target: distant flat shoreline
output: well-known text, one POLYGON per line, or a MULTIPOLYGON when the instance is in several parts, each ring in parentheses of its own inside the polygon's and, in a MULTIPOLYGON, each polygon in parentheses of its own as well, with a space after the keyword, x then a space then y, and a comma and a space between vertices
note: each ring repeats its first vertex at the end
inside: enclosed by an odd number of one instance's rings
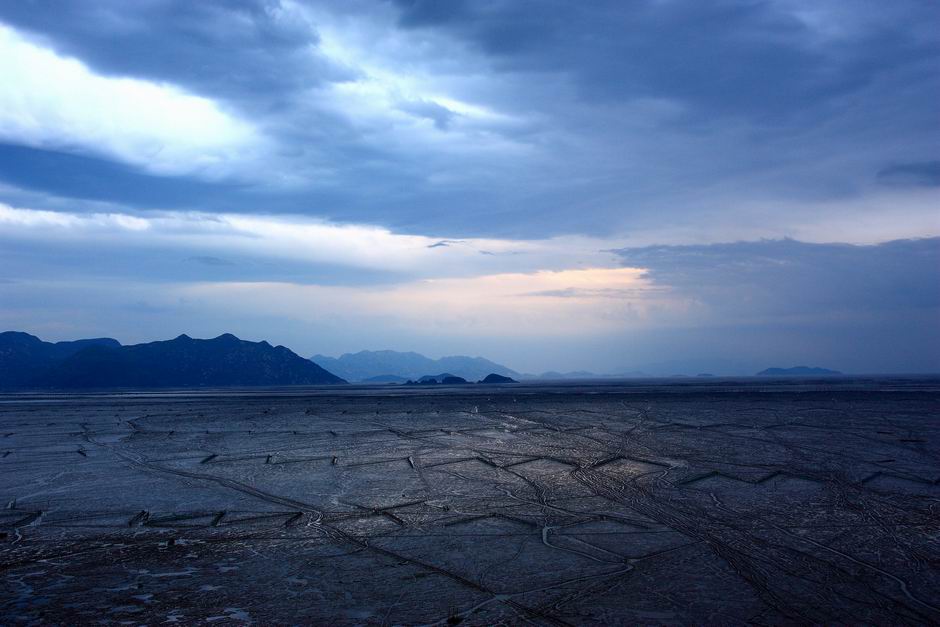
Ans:
POLYGON ((862 376, 843 375, 820 377, 768 377, 764 376, 699 378, 693 377, 610 380, 529 380, 511 384, 410 386, 400 385, 353 384, 340 385, 256 386, 165 388, 132 388, 0 391, 0 403, 37 401, 72 400, 81 398, 150 399, 251 397, 360 396, 476 396, 519 394, 675 394, 712 393, 722 394, 745 393, 799 393, 823 391, 856 392, 872 392, 913 391, 940 392, 940 375, 878 375, 862 376))

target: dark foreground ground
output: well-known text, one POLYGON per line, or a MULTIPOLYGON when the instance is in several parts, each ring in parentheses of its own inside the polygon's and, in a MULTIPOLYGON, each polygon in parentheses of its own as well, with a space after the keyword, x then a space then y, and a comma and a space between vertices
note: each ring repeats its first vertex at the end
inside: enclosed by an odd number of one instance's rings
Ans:
POLYGON ((940 383, 923 379, 819 383, 729 381, 581 386, 545 385, 435 389, 361 388, 171 394, 0 397, 0 623, 218 624, 239 623, 419 624, 818 623, 931 624, 940 620, 940 383))

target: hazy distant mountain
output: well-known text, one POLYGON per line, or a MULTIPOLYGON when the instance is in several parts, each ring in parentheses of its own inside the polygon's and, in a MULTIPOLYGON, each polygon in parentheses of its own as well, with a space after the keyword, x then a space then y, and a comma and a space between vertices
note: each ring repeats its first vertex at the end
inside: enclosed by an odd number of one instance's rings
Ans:
POLYGON ((100 338, 52 343, 43 341, 35 336, 22 332, 9 331, 0 333, 0 389, 21 387, 28 384, 44 374, 57 363, 90 346, 120 347, 120 342, 110 338, 100 338))
POLYGON ((432 372, 446 372, 470 380, 477 380, 490 373, 495 373, 513 377, 521 376, 509 368, 480 357, 450 356, 435 360, 414 352, 384 351, 361 351, 357 353, 347 353, 338 358, 316 355, 311 360, 349 381, 364 381, 379 376, 390 375, 415 380, 432 372))
POLYGON ((343 380, 282 346, 273 347, 266 342, 243 341, 229 333, 210 340, 197 340, 184 335, 171 340, 122 347, 116 340, 95 340, 54 344, 49 344, 27 334, 1 334, 0 339, 0 387, 10 388, 25 387, 49 388, 174 387, 286 385, 302 385, 339 383, 343 380))
POLYGON ((840 375, 844 373, 834 370, 818 367, 796 366, 797 367, 785 368, 774 367, 766 369, 757 373, 757 376, 819 376, 840 375))

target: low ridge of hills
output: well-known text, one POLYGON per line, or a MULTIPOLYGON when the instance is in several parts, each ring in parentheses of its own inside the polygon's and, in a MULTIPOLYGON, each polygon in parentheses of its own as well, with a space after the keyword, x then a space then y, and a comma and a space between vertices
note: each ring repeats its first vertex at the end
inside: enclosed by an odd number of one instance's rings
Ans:
POLYGON ((480 357, 452 356, 432 359, 415 352, 401 352, 388 350, 374 351, 365 350, 355 353, 346 353, 338 358, 316 355, 312 357, 313 361, 346 380, 356 382, 383 382, 398 381, 387 377, 417 380, 421 377, 434 372, 448 373, 469 380, 477 380, 493 373, 518 379, 522 376, 509 368, 480 357))
MULTIPOLYGON (((439 375, 425 375, 416 380, 407 380, 404 385, 433 385, 437 384, 452 385, 460 385, 472 383, 461 377, 453 375, 449 373, 443 373, 439 375)), ((514 379, 494 373, 490 373, 481 380, 477 381, 478 384, 513 383, 518 383, 514 379)))
POLYGON ((827 376, 842 375, 842 372, 825 368, 817 367, 797 366, 789 368, 772 367, 758 372, 756 376, 827 376))
POLYGON ((420 383, 434 382, 439 383, 443 383, 447 382, 452 383, 465 383, 468 381, 462 377, 445 372, 437 375, 426 375, 419 378, 417 382, 420 383))
POLYGON ((303 385, 345 383, 343 379, 282 346, 272 346, 266 342, 249 342, 227 333, 212 339, 195 339, 183 335, 171 340, 124 346, 111 338, 50 343, 26 333, 0 332, 0 389, 152 388, 181 387, 303 385))

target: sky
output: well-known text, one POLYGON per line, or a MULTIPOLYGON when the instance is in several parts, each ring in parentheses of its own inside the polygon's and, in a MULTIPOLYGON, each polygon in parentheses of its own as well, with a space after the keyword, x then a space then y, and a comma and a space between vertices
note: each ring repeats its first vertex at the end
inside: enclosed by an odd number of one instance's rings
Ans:
POLYGON ((747 374, 771 366, 818 365, 853 373, 940 372, 940 5, 933 0, 596 0, 589 2, 550 0, 229 0, 209 3, 183 0, 26 0, 0 3, 0 329, 28 331, 50 341, 108 335, 126 343, 226 333, 287 346, 304 356, 384 349, 483 356, 523 372, 562 371, 747 374))

